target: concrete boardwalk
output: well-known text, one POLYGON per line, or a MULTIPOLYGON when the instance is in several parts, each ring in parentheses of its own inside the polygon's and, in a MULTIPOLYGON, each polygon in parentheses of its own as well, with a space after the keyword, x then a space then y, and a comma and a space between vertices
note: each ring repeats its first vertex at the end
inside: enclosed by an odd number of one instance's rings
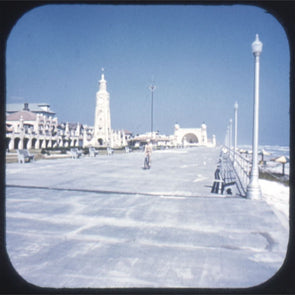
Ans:
POLYGON ((143 152, 137 152, 126 154, 115 154, 112 156, 101 155, 94 158, 87 157, 76 160, 70 159, 62 159, 47 161, 37 161, 32 164, 23 166, 16 163, 8 165, 7 182, 8 184, 40 186, 56 188, 98 190, 139 193, 172 194, 206 196, 210 196, 210 190, 213 180, 219 154, 219 149, 193 148, 195 149, 181 149, 173 151, 169 150, 159 151, 154 152, 152 158, 152 169, 148 170, 143 169, 143 160, 144 156, 143 152))
POLYGON ((39 286, 56 287, 247 287, 259 284, 270 278, 278 270, 284 259, 288 240, 288 232, 265 201, 255 201, 232 197, 222 197, 209 194, 219 154, 219 149, 194 148, 186 150, 153 152, 152 170, 143 170, 143 153, 120 154, 75 160, 69 159, 38 161, 26 165, 8 164, 6 175, 7 248, 11 261, 18 272, 28 281, 39 286))

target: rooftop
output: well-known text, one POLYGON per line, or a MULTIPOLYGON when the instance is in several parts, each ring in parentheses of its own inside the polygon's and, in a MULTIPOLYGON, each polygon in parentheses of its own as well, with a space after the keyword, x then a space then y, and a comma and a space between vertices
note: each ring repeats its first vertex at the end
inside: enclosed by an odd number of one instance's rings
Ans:
POLYGON ((36 114, 30 111, 22 110, 24 111, 18 111, 7 115, 6 120, 9 121, 19 121, 21 118, 22 117, 24 121, 35 121, 37 116, 36 114))
MULTIPOLYGON (((28 103, 27 106, 28 110, 35 113, 43 113, 45 112, 49 114, 55 115, 55 112, 51 110, 50 109, 50 105, 47 103, 28 103), (46 107, 46 110, 43 108, 46 107)), ((13 103, 9 104, 6 104, 6 111, 7 113, 11 113, 18 112, 24 110, 26 106, 24 105, 27 103, 13 103)))

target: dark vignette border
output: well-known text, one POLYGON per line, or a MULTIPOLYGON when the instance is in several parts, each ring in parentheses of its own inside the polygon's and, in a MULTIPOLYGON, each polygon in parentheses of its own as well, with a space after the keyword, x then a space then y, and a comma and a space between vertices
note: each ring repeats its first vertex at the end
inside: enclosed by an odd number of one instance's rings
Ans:
POLYGON ((281 1, 277 0, 269 1, 242 1, 234 0, 230 1, 190 0, 183 1, 177 0, 146 1, 116 0, 89 0, 53 1, 49 0, 39 1, 4 1, 0 0, 0 95, 0 164, 0 173, 1 177, 0 182, 0 294, 159 294, 269 294, 295 294, 295 225, 294 166, 294 159, 295 111, 294 105, 295 99, 294 75, 295 39, 295 1, 281 1), (201 289, 183 288, 173 289, 161 288, 157 289, 151 288, 134 288, 92 289, 85 288, 81 289, 61 288, 63 289, 47 288, 43 288, 35 286, 27 282, 17 274, 10 261, 6 250, 5 225, 5 115, 6 92, 5 61, 6 42, 10 32, 16 23, 25 13, 34 8, 50 4, 136 4, 140 5, 145 4, 168 4, 181 5, 185 4, 214 5, 231 5, 240 4, 256 6, 264 9, 278 20, 284 28, 289 41, 290 53, 290 153, 290 231, 289 242, 286 260, 280 270, 270 279, 264 283, 254 287, 242 289, 201 289))

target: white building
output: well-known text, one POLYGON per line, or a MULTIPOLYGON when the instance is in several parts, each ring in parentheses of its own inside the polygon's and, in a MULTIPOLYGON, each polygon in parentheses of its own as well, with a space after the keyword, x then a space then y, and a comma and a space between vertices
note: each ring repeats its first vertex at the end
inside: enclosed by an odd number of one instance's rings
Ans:
POLYGON ((96 105, 94 123, 94 135, 91 143, 95 146, 103 146, 101 145, 107 146, 111 145, 111 141, 112 131, 111 126, 110 103, 110 96, 107 90, 107 83, 104 77, 103 73, 99 82, 99 89, 96 95, 96 105))
POLYGON ((31 104, 25 103, 24 105, 20 104, 7 104, 6 117, 6 147, 8 150, 25 149, 35 149, 76 146, 81 146, 83 141, 83 126, 79 124, 63 123, 59 124, 58 119, 53 111, 51 111, 49 104, 31 104))
POLYGON ((211 146, 215 147, 216 146, 216 142, 215 135, 213 135, 212 140, 208 139, 207 134, 207 127, 205 123, 201 123, 201 128, 182 128, 178 125, 180 124, 175 124, 174 129, 174 145, 179 146, 211 146))
POLYGON ((83 146, 86 147, 90 146, 97 147, 115 147, 119 148, 127 145, 126 137, 124 131, 116 131, 112 130, 111 125, 110 99, 110 95, 107 89, 107 82, 104 77, 103 72, 101 75, 101 79, 99 82, 99 89, 96 94, 96 105, 95 112, 93 133, 86 136, 84 136, 83 146))
POLYGON ((216 138, 214 134, 210 140, 207 136, 207 127, 205 123, 203 123, 200 128, 180 128, 179 124, 175 124, 174 129, 174 135, 162 135, 157 132, 141 134, 134 137, 130 140, 130 143, 135 146, 145 145, 148 140, 152 141, 153 145, 161 147, 178 147, 197 146, 216 147, 216 138))

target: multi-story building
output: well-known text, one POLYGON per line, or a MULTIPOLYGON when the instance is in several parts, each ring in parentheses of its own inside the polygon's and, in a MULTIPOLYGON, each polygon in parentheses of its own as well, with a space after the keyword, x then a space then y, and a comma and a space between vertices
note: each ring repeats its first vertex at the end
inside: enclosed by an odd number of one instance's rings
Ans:
POLYGON ((33 104, 25 103, 24 105, 16 104, 7 104, 6 119, 6 146, 8 150, 21 149, 25 148, 28 149, 55 148, 56 147, 83 146, 83 126, 78 123, 73 124, 67 123, 63 123, 59 124, 54 112, 50 109, 50 105, 42 103, 38 104, 33 104))

